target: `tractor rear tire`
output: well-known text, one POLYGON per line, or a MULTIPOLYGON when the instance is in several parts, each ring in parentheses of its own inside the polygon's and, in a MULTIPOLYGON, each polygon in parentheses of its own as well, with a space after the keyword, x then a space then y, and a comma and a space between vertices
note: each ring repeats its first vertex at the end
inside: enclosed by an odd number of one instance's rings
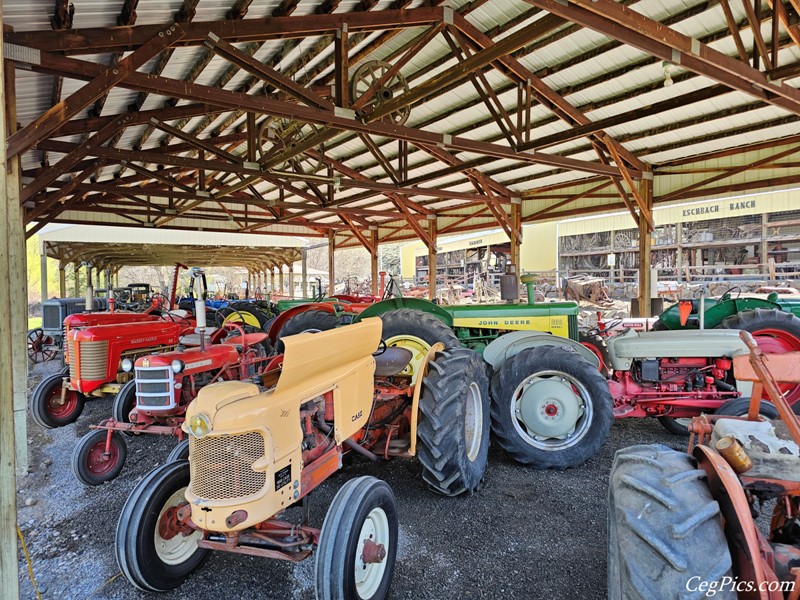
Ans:
MULTIPOLYGON (((720 323, 719 328, 744 330, 750 332, 756 340, 764 353, 783 353, 793 351, 800 351, 800 319, 792 314, 778 309, 765 309, 757 308, 737 313, 726 318, 720 323)), ((778 386, 789 404, 793 406, 794 412, 800 414, 800 384, 782 384, 778 386)), ((769 400, 765 392, 763 399, 769 400)))
MULTIPOLYGON (((726 402, 713 412, 715 415, 736 416, 745 416, 749 413, 750 398, 737 398, 726 402)), ((775 405, 769 401, 761 400, 759 411, 759 415, 771 420, 779 418, 779 414, 775 405)))
POLYGON ((444 343, 445 349, 460 347, 460 343, 453 330, 440 319, 433 314, 414 309, 403 308, 389 311, 379 315, 383 323, 382 338, 387 341, 394 337, 403 336, 412 336, 420 339, 427 343, 429 347, 438 342, 444 343))
POLYGON ((730 587, 719 589, 721 578, 730 576, 732 561, 724 531, 718 503, 713 499, 707 485, 705 472, 697 468, 695 460, 686 453, 676 451, 662 445, 639 445, 620 450, 615 455, 609 482, 608 541, 608 600, 664 600, 676 598, 706 598, 705 591, 696 591, 699 582, 716 584, 716 597, 725 600, 735 598, 736 594, 730 587))
POLYGON ((117 477, 121 471, 125 463, 127 455, 127 446, 122 436, 117 432, 111 433, 111 441, 108 455, 105 454, 105 446, 108 430, 98 429, 88 432, 79 442, 72 453, 71 466, 74 474, 79 481, 88 486, 98 486, 117 477))
POLYGON ((268 329, 268 324, 272 316, 260 306, 253 302, 236 302, 229 305, 228 308, 244 313, 249 313, 258 321, 261 328, 265 331, 268 329))
POLYGON ((654 322, 651 328, 651 331, 668 331, 671 329, 665 325, 663 321, 660 318, 654 322))
POLYGON ((115 554, 121 571, 134 586, 148 592, 161 592, 175 589, 193 572, 202 565, 210 552, 196 546, 202 534, 199 530, 187 535, 180 533, 169 539, 160 538, 159 521, 167 509, 185 503, 185 492, 189 484, 190 476, 188 460, 164 464, 151 471, 134 489, 124 504, 117 526, 115 537, 115 554))
POLYGON ((286 350, 282 339, 289 336, 299 334, 305 331, 325 331, 333 329, 339 325, 339 317, 334 313, 321 310, 308 310, 299 313, 291 317, 281 328, 276 337, 276 342, 275 346, 278 353, 282 353, 286 350))
MULTIPOLYGON (((130 423, 130 412, 136 407, 136 380, 132 379, 123 385, 115 395, 112 408, 112 418, 116 421, 122 423, 130 423)), ((121 432, 124 436, 129 437, 132 435, 131 433, 121 432)))
POLYGON ((564 469, 581 465, 598 452, 608 437, 613 419, 613 402, 606 379, 593 365, 572 351, 556 346, 542 346, 523 350, 504 362, 495 373, 491 382, 492 410, 492 428, 500 445, 519 463, 528 464, 537 469, 564 469))
POLYGON ((587 334, 579 331, 579 343, 587 348, 597 357, 600 362, 599 369, 601 373, 607 377, 610 376, 612 371, 610 355, 606 341, 602 336, 595 334, 587 334))
POLYGON ((424 380, 419 406, 421 417, 417 432, 420 445, 418 456, 423 468, 423 478, 434 491, 449 496, 475 492, 480 486, 487 463, 490 433, 490 413, 489 384, 484 361, 476 352, 465 348, 456 348, 438 353, 429 364, 429 371, 424 380))
POLYGON ((690 435, 688 428, 688 426, 693 418, 690 417, 677 418, 665 416, 657 417, 660 424, 672 434, 685 437, 690 435))
POLYGON ((391 583, 397 552, 398 530, 398 518, 395 496, 387 483, 370 476, 363 476, 349 481, 338 491, 324 519, 316 554, 316 599, 321 600, 381 600, 387 597, 391 583), (384 553, 382 561, 364 563, 365 540, 383 546, 384 553))
POLYGON ((178 442, 172 450, 168 456, 166 460, 167 463, 174 462, 182 460, 189 460, 189 442, 188 438, 178 442))
POLYGON ((29 411, 33 419, 44 428, 52 429, 67 425, 76 421, 84 409, 85 395, 73 390, 66 390, 65 403, 59 404, 64 376, 60 373, 56 373, 45 378, 41 381, 32 394, 29 403, 29 411))

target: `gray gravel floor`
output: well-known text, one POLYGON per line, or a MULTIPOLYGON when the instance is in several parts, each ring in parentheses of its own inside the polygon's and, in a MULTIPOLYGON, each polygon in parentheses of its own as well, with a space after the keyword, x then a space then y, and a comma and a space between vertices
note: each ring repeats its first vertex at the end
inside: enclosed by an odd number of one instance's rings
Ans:
MULTIPOLYGON (((474 496, 451 499, 432 494, 422 482, 417 462, 401 460, 376 465, 351 456, 346 462, 345 469, 327 481, 312 497, 312 525, 320 526, 333 493, 349 478, 371 474, 389 482, 397 498, 400 516, 400 544, 391 598, 438 599, 464 598, 599 599, 606 598, 606 487, 614 451, 638 443, 664 443, 676 449, 685 449, 685 441, 666 432, 655 420, 625 420, 616 422, 603 451, 584 466, 564 472, 534 470, 515 463, 498 447, 491 448, 485 485, 474 496)), ((110 415, 110 401, 100 400, 89 402, 79 422, 57 430, 45 430, 28 419, 31 473, 20 480, 18 518, 31 554, 35 576, 45 598, 88 599, 192 598, 198 600, 232 598, 314 599, 314 559, 298 565, 218 553, 178 591, 154 596, 137 591, 119 573, 113 552, 114 533, 119 512, 132 487, 153 467, 164 462, 174 442, 171 438, 144 436, 129 441, 127 462, 120 478, 97 488, 87 488, 76 481, 69 466, 72 449, 90 425, 110 415), (25 500, 35 500, 35 504, 26 507, 25 500)), ((20 583, 22 598, 34 598, 24 559, 20 553, 20 583)), ((49 369, 38 366, 32 373, 31 385, 49 369)))

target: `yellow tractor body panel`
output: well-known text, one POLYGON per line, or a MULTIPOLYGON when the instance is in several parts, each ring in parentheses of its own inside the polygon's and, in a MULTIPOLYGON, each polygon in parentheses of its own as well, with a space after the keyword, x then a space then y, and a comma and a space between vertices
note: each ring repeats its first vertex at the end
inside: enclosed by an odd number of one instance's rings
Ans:
POLYGON ((191 482, 185 496, 192 506, 192 521, 207 531, 226 532, 245 529, 273 516, 290 505, 302 494, 302 431, 300 421, 300 406, 309 401, 325 402, 319 397, 332 391, 334 406, 334 437, 339 445, 367 424, 373 400, 375 360, 372 355, 379 345, 382 326, 379 318, 315 334, 302 334, 284 338, 286 349, 281 375, 275 388, 262 392, 255 384, 243 382, 222 382, 203 387, 187 410, 184 429, 190 431, 193 416, 205 415, 211 426, 208 434, 200 438, 190 435, 191 482), (229 526, 226 521, 235 511, 246 511, 247 517, 229 526))
POLYGON ((569 337, 569 319, 565 316, 520 316, 480 317, 461 317, 456 312, 453 322, 454 327, 495 330, 544 331, 563 337, 569 337))

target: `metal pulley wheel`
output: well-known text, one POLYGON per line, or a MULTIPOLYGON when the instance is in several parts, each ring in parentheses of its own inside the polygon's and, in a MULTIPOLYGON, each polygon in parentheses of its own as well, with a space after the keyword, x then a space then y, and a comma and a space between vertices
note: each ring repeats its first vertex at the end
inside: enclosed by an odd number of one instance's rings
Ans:
MULTIPOLYGON (((282 154, 286 151, 290 151, 304 141, 317 134, 322 130, 318 126, 284 118, 273 118, 262 121, 257 131, 257 145, 260 162, 265 163, 282 154)), ((315 148, 320 155, 316 158, 311 157, 303 152, 270 167, 273 171, 293 172, 302 175, 314 175, 323 167, 324 146, 320 145, 315 148)))
MULTIPOLYGON (((351 79, 350 101, 354 103, 380 82, 380 86, 374 91, 369 99, 360 109, 366 113, 372 112, 393 99, 408 92, 409 86, 404 76, 399 71, 385 81, 380 81, 392 67, 390 63, 380 60, 373 60, 362 64, 356 70, 351 79)), ((396 109, 384 117, 383 121, 401 125, 407 121, 410 114, 410 106, 407 105, 396 109)))

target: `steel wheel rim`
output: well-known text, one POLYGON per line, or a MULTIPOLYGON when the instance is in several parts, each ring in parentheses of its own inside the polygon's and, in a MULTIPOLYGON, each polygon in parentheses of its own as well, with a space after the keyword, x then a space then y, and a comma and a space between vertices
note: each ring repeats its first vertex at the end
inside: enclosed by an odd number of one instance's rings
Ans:
POLYGON ((259 328, 261 327, 259 322, 255 315, 246 311, 240 311, 238 310, 230 314, 224 318, 222 325, 230 323, 242 323, 248 326, 259 328))
MULTIPOLYGON (((800 351, 800 340, 783 330, 771 329, 762 329, 752 333, 760 349, 766 354, 781 354, 796 351, 800 351)), ((788 383, 778 384, 778 387, 786 400, 792 405, 800 399, 800 385, 788 383)), ((764 398, 769 400, 765 392, 764 398)))
POLYGON ((571 375, 560 371, 541 371, 524 379, 514 391, 510 405, 511 418, 515 429, 525 442, 532 447, 550 451, 563 450, 578 444, 589 430, 593 417, 593 409, 590 396, 584 385, 571 375), (548 425, 549 421, 550 434, 557 433, 560 435, 537 434, 529 429, 529 425, 541 426, 548 425), (544 415, 537 421, 526 423, 521 413, 529 415, 540 410, 544 415), (540 385, 547 382, 558 382, 563 388, 562 392, 554 395, 552 386, 545 387, 540 385), (543 389, 550 393, 546 396, 537 398, 537 394, 543 389), (576 417, 573 423, 571 415, 576 417), (570 406, 571 401, 575 406, 570 406))
POLYGON ((164 539, 160 534, 159 525, 166 512, 171 508, 176 507, 186 502, 185 497, 187 486, 181 488, 171 495, 162 508, 157 519, 154 534, 155 551, 159 559, 167 565, 179 565, 188 560, 196 551, 198 547, 198 542, 202 535, 202 531, 193 531, 190 535, 186 536, 179 532, 170 539, 164 539))
POLYGON ((59 404, 61 397, 61 387, 56 387, 48 397, 46 405, 46 410, 48 414, 57 419, 62 419, 71 415, 77 409, 78 397, 77 392, 73 390, 67 390, 65 396, 63 404, 59 404))
POLYGON ((467 453, 467 457, 470 462, 474 462, 480 451, 483 434, 483 409, 480 390, 476 382, 471 382, 468 388, 465 406, 465 421, 464 436, 466 444, 467 453))
POLYGON ((358 542, 354 564, 355 586, 360 598, 372 598, 380 586, 384 576, 388 562, 386 558, 379 562, 365 563, 363 557, 365 542, 369 540, 376 544, 382 545, 384 549, 388 549, 390 540, 390 530, 388 518, 384 510, 380 507, 375 507, 367 516, 359 533, 358 542))
POLYGON ((86 466, 90 473, 97 476, 102 476, 112 471, 116 466, 119 461, 120 457, 119 449, 112 436, 108 454, 105 453, 105 439, 100 440, 89 449, 86 466))
POLYGON ((602 372, 608 370, 608 365, 606 365, 602 354, 599 348, 593 344, 586 342, 579 342, 597 357, 599 362, 599 370, 602 372))
POLYGON ((405 348, 412 352, 412 357, 410 361, 399 375, 411 376, 412 383, 416 382, 420 368, 432 346, 420 338, 409 334, 400 334, 385 340, 387 346, 405 348))

